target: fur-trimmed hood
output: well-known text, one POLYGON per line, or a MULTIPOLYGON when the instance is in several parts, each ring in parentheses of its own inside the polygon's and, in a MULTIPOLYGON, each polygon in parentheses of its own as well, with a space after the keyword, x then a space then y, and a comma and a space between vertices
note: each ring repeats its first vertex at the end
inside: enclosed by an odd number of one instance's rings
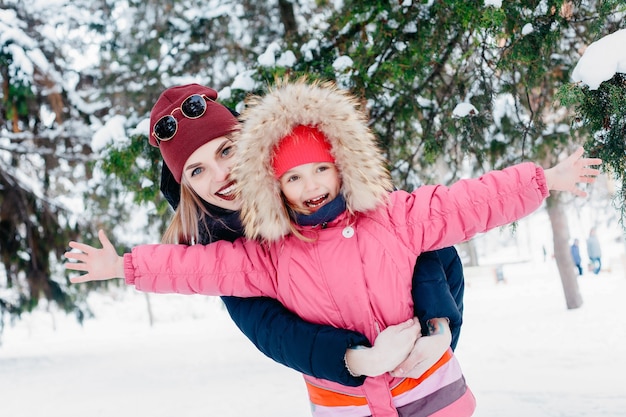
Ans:
POLYGON ((315 126, 323 133, 332 146, 331 150, 342 179, 342 193, 346 201, 347 210, 351 213, 365 212, 373 209, 385 201, 392 186, 389 173, 373 132, 369 129, 367 119, 355 97, 330 82, 311 82, 303 79, 293 82, 281 81, 264 96, 252 96, 246 102, 246 107, 241 116, 244 125, 237 137, 236 161, 232 176, 237 182, 242 201, 241 215, 247 238, 275 241, 290 233, 290 218, 283 201, 278 180, 273 176, 272 159, 275 146, 297 125, 315 126))
POLYGON ((241 114, 243 126, 237 138, 237 159, 232 175, 237 182, 242 201, 241 217, 248 238, 274 241, 290 233, 290 219, 281 195, 279 183, 274 177, 272 158, 275 146, 297 125, 315 126, 325 135, 330 144, 342 181, 341 191, 346 201, 347 210, 351 213, 370 211, 384 202, 392 186, 382 153, 376 143, 376 138, 368 126, 366 116, 359 108, 359 104, 354 97, 331 82, 308 82, 305 78, 294 82, 281 81, 264 96, 253 96, 246 101, 247 108, 241 114))

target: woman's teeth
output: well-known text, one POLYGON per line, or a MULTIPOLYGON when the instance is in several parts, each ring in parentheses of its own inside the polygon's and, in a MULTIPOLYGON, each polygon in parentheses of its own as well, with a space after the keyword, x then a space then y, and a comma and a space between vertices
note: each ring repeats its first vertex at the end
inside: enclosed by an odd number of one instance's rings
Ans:
POLYGON ((232 183, 227 186, 217 191, 215 194, 219 197, 223 199, 229 200, 233 198, 234 198, 235 185, 236 184, 232 183))

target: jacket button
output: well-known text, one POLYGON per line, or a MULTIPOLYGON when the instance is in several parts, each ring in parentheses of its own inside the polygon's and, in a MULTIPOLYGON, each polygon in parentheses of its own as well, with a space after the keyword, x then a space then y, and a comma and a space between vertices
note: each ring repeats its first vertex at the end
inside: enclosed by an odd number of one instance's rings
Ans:
POLYGON ((350 238, 354 236, 354 229, 350 226, 348 226, 343 229, 342 234, 344 238, 350 238))

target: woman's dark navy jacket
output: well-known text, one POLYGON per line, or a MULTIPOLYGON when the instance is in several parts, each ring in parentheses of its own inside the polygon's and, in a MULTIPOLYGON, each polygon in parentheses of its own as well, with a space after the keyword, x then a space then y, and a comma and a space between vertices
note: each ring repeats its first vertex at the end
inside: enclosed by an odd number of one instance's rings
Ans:
MULTIPOLYGON (((354 377, 349 374, 344 363, 345 349, 358 345, 372 346, 367 338, 358 332, 310 323, 305 321, 287 309, 276 300, 264 297, 247 298, 231 297, 221 297, 233 321, 261 352, 274 360, 295 370, 315 377, 329 380, 348 386, 358 386, 364 383, 365 377, 354 377)), ((452 350, 456 347, 462 322, 464 279, 462 265, 456 249, 451 247, 424 253, 418 257, 413 277, 413 295, 416 315, 420 320, 423 331, 427 330, 426 321, 432 318, 445 317, 449 318, 452 334, 452 350)), ((175 208, 178 204, 180 192, 179 186, 173 179, 167 168, 163 163, 161 190, 171 206, 175 208)), ((232 241, 242 235, 215 223, 207 219, 211 226, 212 240, 227 240, 232 241)), ((208 238, 200 236, 200 243, 209 243, 208 238)), ((237 213, 230 212, 232 220, 238 219, 237 213)), ((229 214, 220 213, 220 219, 227 218, 229 214)))

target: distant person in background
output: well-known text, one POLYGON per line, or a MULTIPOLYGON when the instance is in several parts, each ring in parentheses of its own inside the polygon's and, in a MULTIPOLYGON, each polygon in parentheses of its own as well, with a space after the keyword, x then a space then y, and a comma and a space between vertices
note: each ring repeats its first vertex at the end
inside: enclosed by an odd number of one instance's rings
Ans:
POLYGON ((503 270, 503 266, 500 264, 498 264, 494 270, 496 279, 496 284, 502 283, 506 283, 506 280, 504 276, 503 270))
POLYGON ((597 275, 601 269, 601 251, 600 244, 596 235, 596 231, 595 227, 590 230, 590 233, 586 243, 588 256, 591 262, 592 268, 593 273, 597 275))
POLYGON ((578 276, 583 275, 583 269, 581 263, 582 262, 580 254, 579 239, 574 239, 573 243, 570 248, 572 259, 578 271, 578 276))

